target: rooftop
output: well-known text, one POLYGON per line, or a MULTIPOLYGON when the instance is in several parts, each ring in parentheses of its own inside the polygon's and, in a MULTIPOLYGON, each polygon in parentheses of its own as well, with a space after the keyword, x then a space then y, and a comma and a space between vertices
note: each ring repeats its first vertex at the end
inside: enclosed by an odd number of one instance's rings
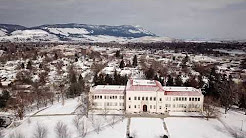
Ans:
POLYGON ((119 85, 98 85, 96 86, 91 89, 91 91, 92 93, 97 94, 103 94, 101 93, 106 94, 123 94, 125 89, 125 86, 119 85))
POLYGON ((131 91, 163 91, 164 93, 164 88, 163 90, 161 83, 159 81, 153 80, 139 80, 131 79, 129 80, 128 80, 126 88, 126 90, 131 91))
POLYGON ((165 91, 165 95, 180 96, 201 96, 202 94, 200 90, 192 87, 182 87, 168 86, 164 86, 163 88, 165 91))

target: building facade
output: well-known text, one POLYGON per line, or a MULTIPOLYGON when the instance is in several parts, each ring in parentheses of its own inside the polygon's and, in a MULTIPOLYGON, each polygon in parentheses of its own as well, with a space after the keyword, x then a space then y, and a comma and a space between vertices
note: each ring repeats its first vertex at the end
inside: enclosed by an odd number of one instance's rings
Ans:
POLYGON ((139 113, 143 112, 156 113, 163 113, 171 111, 174 112, 201 112, 203 108, 203 103, 204 97, 201 90, 190 87, 170 87, 162 86, 159 81, 151 80, 139 80, 129 79, 126 86, 106 85, 99 85, 92 88, 90 92, 90 99, 92 104, 92 108, 98 110, 102 110, 106 109, 111 110, 123 110, 127 113, 139 113))

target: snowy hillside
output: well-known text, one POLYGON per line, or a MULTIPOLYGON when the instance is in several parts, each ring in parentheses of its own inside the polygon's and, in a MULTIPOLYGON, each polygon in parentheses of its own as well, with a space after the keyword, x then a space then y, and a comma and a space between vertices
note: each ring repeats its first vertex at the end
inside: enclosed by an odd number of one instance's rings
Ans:
POLYGON ((12 25, 0 24, 0 41, 68 41, 91 42, 122 42, 120 43, 129 42, 141 42, 172 41, 172 39, 167 37, 158 37, 154 34, 138 26, 124 25, 119 26, 97 25, 75 24, 63 24, 43 25, 35 27, 28 28, 21 26, 16 25, 12 25))
POLYGON ((11 34, 7 36, 7 35, 0 37, 0 40, 5 41, 25 41, 23 42, 28 41, 57 41, 60 39, 56 36, 48 33, 48 32, 41 30, 35 29, 37 30, 17 30, 12 32, 11 34))
POLYGON ((1 27, 0 32, 0 37, 5 36, 7 34, 7 30, 6 29, 2 29, 1 27))

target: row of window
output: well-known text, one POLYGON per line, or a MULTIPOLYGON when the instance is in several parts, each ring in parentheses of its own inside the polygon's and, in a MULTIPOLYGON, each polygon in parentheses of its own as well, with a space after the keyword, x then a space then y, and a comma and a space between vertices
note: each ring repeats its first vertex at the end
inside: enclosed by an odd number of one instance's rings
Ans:
POLYGON ((124 96, 106 96, 98 95, 94 95, 93 94, 92 99, 104 99, 102 98, 107 99, 115 99, 119 98, 120 99, 124 99, 124 96))
MULTIPOLYGON (((120 99, 124 99, 124 96, 105 96, 99 95, 95 95, 91 97, 94 99, 104 99, 102 98, 107 99, 115 99, 119 98, 120 99)), ((144 100, 149 101, 147 100, 152 101, 156 101, 156 97, 139 97, 141 96, 137 97, 135 95, 134 100, 142 100, 142 101, 144 100)), ((174 96, 173 101, 187 101, 188 99, 188 98, 184 97, 175 97, 174 96)), ((200 100, 199 96, 198 98, 196 97, 192 97, 194 98, 189 98, 189 100, 190 101, 200 101, 200 100)), ((165 101, 166 100, 167 101, 171 101, 171 97, 166 97, 165 101)), ((159 101, 162 101, 162 98, 159 98, 159 101)), ((131 97, 129 97, 129 100, 131 100, 131 97)))
POLYGON ((103 107, 110 106, 124 106, 124 103, 118 102, 120 103, 114 102, 103 102, 105 103, 97 102, 93 102, 93 105, 96 106, 105 106, 103 107))
MULTIPOLYGON (((151 101, 154 100, 152 101, 156 101, 156 97, 136 97, 135 95, 134 100, 142 100, 142 101, 144 100, 149 101, 147 100, 151 101)), ((173 101, 187 101, 188 99, 185 97, 175 97, 174 96, 173 101)), ((192 97, 194 98, 189 98, 189 102, 190 101, 200 101, 200 98, 196 98, 192 97)), ((166 97, 166 101, 171 101, 171 97, 166 97)), ((159 101, 162 101, 162 98, 159 98, 159 101)), ((130 100, 131 100, 131 97, 127 98, 130 100)))
MULTIPOLYGON (((187 105, 185 104, 173 104, 173 108, 187 108, 187 105)), ((188 104, 188 108, 199 108, 202 107, 198 104, 188 104)), ((171 108, 171 104, 165 104, 165 107, 164 105, 163 108, 167 109, 165 108, 171 108)), ((154 105, 148 105, 150 106, 146 108, 154 109, 157 107, 154 105)), ((135 105, 132 107, 136 109, 137 107, 137 105, 135 105)), ((159 106, 159 109, 163 109, 162 108, 162 106, 159 106)), ((131 106, 131 105, 129 105, 128 107, 130 110, 131 106)), ((138 109, 140 109, 140 105, 138 105, 138 109)))
MULTIPOLYGON (((134 100, 142 100, 142 101, 144 100, 149 101, 147 100, 153 101, 151 100, 156 101, 156 97, 136 97, 135 95, 134 100)), ((131 97, 127 98, 130 100, 131 100, 131 97)), ((161 102, 161 97, 160 100, 161 102)))
MULTIPOLYGON (((157 107, 154 105, 152 106, 151 104, 149 107, 151 110, 153 106, 153 110, 154 109, 157 107)), ((132 107, 136 109, 137 107, 137 105, 135 105, 132 107)), ((140 109, 140 105, 138 105, 138 109, 140 109)), ((129 105, 129 108, 131 108, 131 105, 129 105)))
MULTIPOLYGON (((173 98, 173 101, 187 101, 188 99, 185 97, 177 97, 173 98)), ((189 102, 190 101, 200 101, 200 98, 194 97, 193 98, 189 98, 189 102)))

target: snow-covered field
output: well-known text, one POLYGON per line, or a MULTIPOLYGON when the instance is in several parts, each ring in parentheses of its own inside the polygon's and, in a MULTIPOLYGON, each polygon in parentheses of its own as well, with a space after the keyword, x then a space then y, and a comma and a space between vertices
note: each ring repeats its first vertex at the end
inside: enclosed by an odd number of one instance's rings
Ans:
MULTIPOLYGON (((164 135, 170 135, 171 138, 207 138, 211 137, 216 138, 233 138, 232 134, 228 128, 232 130, 236 133, 241 135, 246 133, 246 126, 242 126, 242 134, 241 129, 242 119, 246 124, 246 117, 243 113, 234 111, 229 111, 227 115, 223 114, 219 116, 220 120, 216 119, 211 119, 207 120, 204 118, 189 117, 185 117, 186 115, 190 116, 190 114, 183 113, 171 113, 171 115, 180 116, 184 117, 168 117, 164 119, 168 130, 168 134, 164 128, 163 119, 157 118, 131 118, 130 129, 130 135, 136 138, 158 138, 164 135)), ((11 134, 16 132, 24 134, 26 138, 31 138, 36 130, 38 124, 47 128, 48 130, 48 138, 52 138, 56 137, 55 127, 58 122, 66 124, 71 138, 78 138, 79 136, 78 130, 76 128, 73 121, 77 115, 72 114, 76 109, 79 103, 78 97, 74 99, 69 99, 65 101, 65 105, 62 105, 61 102, 55 104, 39 112, 35 115, 29 118, 27 117, 23 120, 19 126, 15 127, 11 127, 4 130, 4 138, 8 138, 10 133, 11 134)), ((91 115, 87 118, 84 116, 82 119, 86 125, 87 131, 86 138, 122 138, 126 137, 127 129, 127 119, 123 119, 122 116, 106 115, 108 116, 93 114, 95 115, 91 115), (101 127, 99 132, 95 131, 97 128, 97 123, 101 127), (116 122, 117 124, 111 125, 112 122, 116 122)), ((195 113, 190 113, 192 115, 196 116, 200 114, 195 113)))
POLYGON ((99 134, 95 133, 96 132, 92 133, 88 134, 89 135, 85 137, 90 138, 124 138, 126 137, 127 121, 125 118, 123 121, 120 121, 112 127, 110 127, 110 126, 103 129, 102 130, 99 134))
POLYGON ((202 118, 182 118, 172 117, 174 118, 169 117, 171 118, 166 118, 164 119, 167 125, 168 130, 171 138, 232 138, 232 136, 230 134, 222 124, 216 119, 211 119, 208 121, 202 118))
MULTIPOLYGON (((70 100, 66 100, 64 107, 61 103, 57 103, 44 110, 40 112, 36 115, 29 118, 27 117, 22 121, 20 121, 21 124, 17 127, 11 127, 5 130, 3 134, 5 135, 5 138, 8 138, 10 134, 16 133, 20 133, 26 136, 24 137, 27 138, 31 138, 33 135, 36 129, 38 124, 48 129, 48 137, 46 138, 55 138, 56 136, 55 128, 57 123, 61 122, 68 126, 67 127, 71 138, 77 138, 79 135, 78 131, 75 126, 73 120, 78 116, 71 114, 77 107, 78 103, 79 103, 77 99, 68 99, 70 100)), ((102 137, 106 136, 110 138, 119 137, 125 136, 126 128, 126 120, 122 120, 122 116, 116 116, 108 115, 110 116, 94 115, 89 115, 88 119, 84 116, 79 120, 84 120, 88 135, 89 138, 102 137), (97 129, 98 125, 97 124, 101 125, 100 126, 100 130, 99 134, 94 130, 97 129), (117 123, 114 125, 110 125, 113 121, 117 123), (113 133, 111 132, 114 131, 113 133)))
POLYGON ((159 118, 132 118, 131 120, 130 131, 130 135, 139 138, 159 138, 161 136, 165 136, 163 135, 168 133, 164 130, 163 124, 163 120, 159 118))
POLYGON ((57 114, 69 114, 73 113, 78 106, 80 101, 76 98, 74 99, 69 99, 65 101, 64 105, 61 104, 63 103, 57 103, 53 105, 45 110, 42 111, 37 114, 38 115, 42 115, 57 114))
POLYGON ((222 113, 219 118, 220 118, 221 121, 224 125, 225 126, 232 130, 233 132, 241 135, 245 135, 246 138, 246 115, 244 115, 244 112, 240 111, 236 111, 230 110, 226 113, 228 114, 223 114, 224 111, 222 111, 222 113))

